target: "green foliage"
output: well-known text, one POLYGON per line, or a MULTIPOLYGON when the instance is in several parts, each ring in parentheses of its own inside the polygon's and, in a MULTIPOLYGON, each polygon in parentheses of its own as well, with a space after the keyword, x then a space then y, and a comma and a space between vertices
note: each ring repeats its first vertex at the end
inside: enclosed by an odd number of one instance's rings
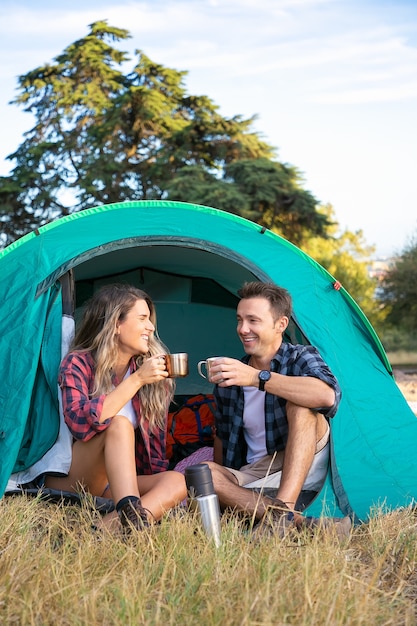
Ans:
POLYGON ((279 232, 298 245, 309 233, 326 237, 327 218, 317 210, 317 200, 303 188, 296 168, 275 161, 275 151, 253 129, 254 116, 246 120, 239 115, 229 118, 219 115, 218 108, 207 95, 188 95, 183 82, 187 72, 161 66, 137 49, 133 68, 124 74, 124 64, 129 60, 126 53, 114 46, 129 37, 128 31, 110 26, 104 20, 91 24, 87 35, 71 44, 50 64, 34 69, 19 78, 20 93, 13 102, 34 115, 35 122, 16 151, 8 157, 15 165, 9 177, 0 181, 0 219, 5 226, 2 243, 7 243, 49 220, 99 204, 144 199, 173 199, 209 205, 244 216, 279 232))
POLYGON ((356 301, 377 331, 383 327, 385 314, 375 297, 375 292, 377 285, 376 279, 370 277, 368 271, 368 263, 374 251, 372 247, 366 245, 361 230, 354 233, 347 231, 337 235, 337 225, 334 221, 333 208, 328 205, 321 209, 326 216, 329 223, 333 222, 333 226, 328 229, 328 238, 314 237, 308 239, 303 245, 303 249, 318 262, 333 276, 337 279, 356 301))
POLYGON ((263 158, 259 158, 255 160, 242 159, 228 165, 226 169, 227 176, 239 189, 248 198, 252 219, 267 228, 272 229, 299 246, 305 238, 307 233, 309 237, 316 235, 326 237, 326 230, 330 225, 326 215, 318 211, 317 201, 309 192, 302 189, 300 183, 300 176, 297 170, 293 167, 263 158))
POLYGON ((381 341, 384 347, 387 352, 417 352, 417 336, 401 327, 401 325, 395 326, 386 323, 379 333, 381 341))
POLYGON ((400 256, 396 258, 393 268, 387 274, 382 283, 382 292, 380 297, 387 315, 387 319, 388 323, 394 326, 399 326, 404 330, 410 332, 417 330, 417 235, 408 243, 400 256))
POLYGON ((0 177, 0 218, 3 244, 7 245, 35 228, 38 222, 37 216, 30 212, 25 205, 20 199, 20 188, 18 182, 9 177, 0 177))
POLYGON ((186 201, 197 204, 203 204, 223 210, 231 213, 238 214, 249 219, 253 216, 250 214, 248 198, 240 192, 236 186, 232 185, 217 177, 199 165, 194 165, 181 168, 176 176, 167 185, 168 196, 172 200, 186 201))

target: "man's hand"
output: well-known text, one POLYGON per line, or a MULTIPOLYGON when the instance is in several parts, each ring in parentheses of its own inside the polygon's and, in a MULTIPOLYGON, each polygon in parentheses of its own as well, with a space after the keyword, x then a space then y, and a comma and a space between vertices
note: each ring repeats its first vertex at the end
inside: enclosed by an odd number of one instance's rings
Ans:
MULTIPOLYGON (((297 405, 308 408, 325 407, 331 407, 335 400, 334 390, 325 382, 317 378, 309 376, 289 376, 271 372, 271 379, 265 384, 265 390, 297 405)), ((242 386, 251 386, 259 388, 259 370, 236 359, 225 357, 220 357, 211 365, 210 374, 210 381, 220 387, 228 387, 233 385, 242 386)))
POLYGON ((251 386, 258 387, 259 382, 258 375, 259 371, 237 359, 226 357, 221 357, 212 364, 210 370, 210 382, 216 384, 221 387, 226 387, 234 385, 241 386, 251 386))

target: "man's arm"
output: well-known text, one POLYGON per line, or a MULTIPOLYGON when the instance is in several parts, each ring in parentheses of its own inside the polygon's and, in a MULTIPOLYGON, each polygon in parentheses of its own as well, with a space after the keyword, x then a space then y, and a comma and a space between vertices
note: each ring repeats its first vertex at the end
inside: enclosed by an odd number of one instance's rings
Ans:
POLYGON ((223 465, 223 459, 222 442, 220 438, 216 435, 214 439, 213 454, 213 461, 220 465, 223 465))
MULTIPOLYGON (((327 407, 333 406, 335 399, 335 392, 329 385, 320 379, 309 376, 287 376, 271 372, 271 379, 265 383, 265 391, 281 397, 297 405, 308 408, 327 407)), ((258 386, 256 380, 260 371, 256 370, 254 386, 258 386)))
MULTIPOLYGON (((330 408, 335 404, 336 398, 335 391, 331 385, 306 371, 296 375, 284 375, 271 371, 271 379, 265 383, 265 391, 283 398, 297 405, 309 408, 330 408)), ((211 380, 220 387, 228 387, 232 385, 259 387, 259 370, 238 360, 229 358, 221 358, 212 369, 211 380)))

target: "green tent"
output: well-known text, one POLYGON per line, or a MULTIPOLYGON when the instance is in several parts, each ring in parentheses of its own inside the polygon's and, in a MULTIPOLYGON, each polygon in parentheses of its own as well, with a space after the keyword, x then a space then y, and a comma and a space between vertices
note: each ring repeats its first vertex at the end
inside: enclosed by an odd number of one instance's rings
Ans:
POLYGON ((191 374, 178 383, 178 394, 206 393, 212 390, 197 373, 197 362, 209 356, 224 355, 239 357, 244 353, 236 334, 236 292, 245 280, 272 281, 290 290, 294 301, 294 316, 289 331, 289 340, 315 344, 338 378, 344 394, 340 408, 331 424, 332 446, 330 471, 323 489, 307 511, 312 514, 350 515, 365 521, 375 507, 394 508, 412 503, 417 493, 417 457, 414 446, 417 441, 417 420, 394 382, 390 366, 377 335, 355 302, 325 269, 289 242, 249 221, 212 208, 176 202, 148 201, 113 204, 86 210, 55 221, 13 243, 0 253, 1 324, 0 453, 0 496, 4 493, 11 474, 27 470, 52 447, 60 431, 56 377, 61 355, 62 322, 65 317, 78 316, 86 298, 103 283, 119 281, 130 282, 148 291, 157 305, 159 335, 172 352, 189 352, 191 374))

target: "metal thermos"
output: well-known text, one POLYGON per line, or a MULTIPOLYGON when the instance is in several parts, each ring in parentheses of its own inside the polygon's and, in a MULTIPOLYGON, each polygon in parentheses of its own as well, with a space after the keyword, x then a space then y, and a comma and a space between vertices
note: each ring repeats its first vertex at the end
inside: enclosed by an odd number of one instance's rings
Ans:
POLYGON ((189 499, 192 505, 196 503, 199 511, 203 527, 207 535, 213 539, 217 547, 220 546, 220 510, 218 498, 214 490, 211 470, 207 464, 202 463, 187 467, 185 470, 185 477, 189 499))

